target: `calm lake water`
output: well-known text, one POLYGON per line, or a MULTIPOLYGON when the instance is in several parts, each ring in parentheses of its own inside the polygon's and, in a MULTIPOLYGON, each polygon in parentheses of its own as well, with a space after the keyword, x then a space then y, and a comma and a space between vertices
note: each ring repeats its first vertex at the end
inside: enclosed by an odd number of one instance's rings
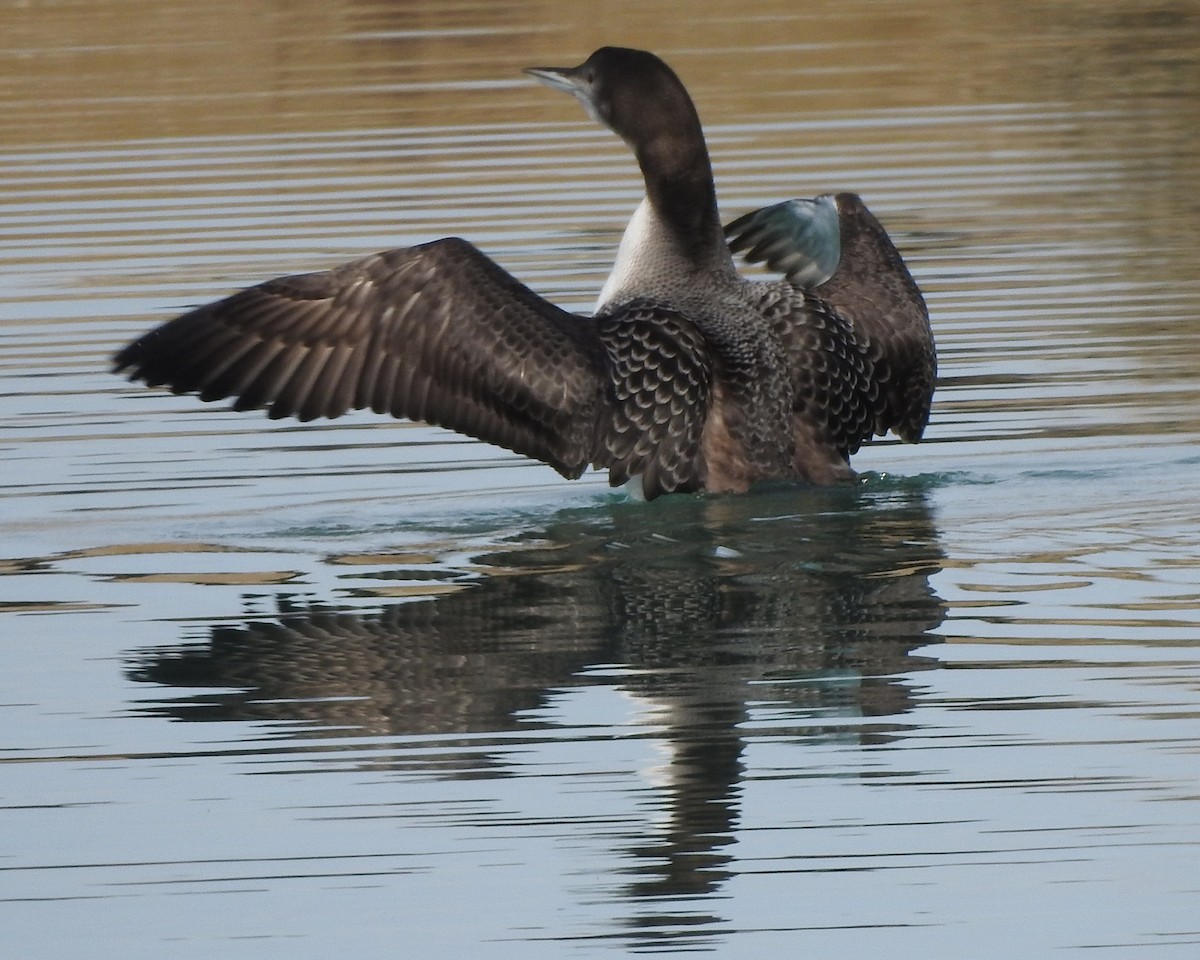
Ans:
POLYGON ((1194 2, 620 2, 592 5, 336 0, 104 0, 0 9, 0 874, 0 941, 19 958, 565 957, 711 952, 723 957, 1197 957, 1200 945, 1200 5, 1194 2), (926 443, 880 443, 855 459, 864 481, 851 490, 767 489, 742 497, 678 497, 632 504, 595 473, 569 484, 547 468, 441 430, 359 414, 302 427, 129 385, 107 372, 111 351, 156 322, 247 283, 449 234, 465 235, 546 296, 581 312, 592 304, 641 187, 627 150, 572 103, 520 76, 527 64, 573 63, 606 42, 651 48, 671 61, 694 94, 709 135, 725 217, 788 197, 855 189, 884 219, 929 297, 942 372, 926 443))

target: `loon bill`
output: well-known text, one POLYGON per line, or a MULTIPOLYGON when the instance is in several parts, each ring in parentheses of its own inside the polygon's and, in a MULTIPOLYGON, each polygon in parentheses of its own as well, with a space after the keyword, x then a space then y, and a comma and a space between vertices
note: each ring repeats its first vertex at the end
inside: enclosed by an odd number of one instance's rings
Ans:
POLYGON ((578 478, 589 465, 608 469, 612 486, 636 479, 647 499, 674 491, 742 492, 761 479, 794 479, 823 485, 854 478, 848 458, 861 444, 890 430, 909 442, 919 440, 927 422, 936 375, 936 354, 924 299, 882 226, 854 193, 785 201, 721 226, 707 147, 694 104, 675 73, 652 53, 605 46, 576 68, 530 67, 533 78, 578 97, 590 114, 629 144, 644 176, 646 192, 620 243, 613 269, 591 318, 571 314, 544 300, 464 239, 449 238, 368 256, 329 270, 269 280, 174 318, 131 342, 114 357, 115 372, 206 401, 234 397, 233 409, 265 408, 270 417, 331 418, 359 408, 440 425, 547 463, 567 478, 578 478), (736 272, 730 248, 783 274, 784 279, 750 280, 736 272))

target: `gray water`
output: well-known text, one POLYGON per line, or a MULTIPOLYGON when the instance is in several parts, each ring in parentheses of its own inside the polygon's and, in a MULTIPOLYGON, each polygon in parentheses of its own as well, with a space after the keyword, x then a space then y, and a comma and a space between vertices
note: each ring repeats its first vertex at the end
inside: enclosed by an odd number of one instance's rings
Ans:
POLYGON ((102 1, 84 5, 12 5, 1 11, 0 106, 0 943, 20 958, 609 956, 627 953, 874 957, 1194 957, 1200 949, 1200 117, 1200 7, 1195 3, 812 2, 544 4, 102 1), (707 126, 725 216, 791 196, 856 189, 885 221, 927 294, 940 349, 941 379, 925 443, 882 442, 858 455, 859 487, 629 502, 597 473, 571 484, 539 465, 437 429, 362 415, 302 426, 128 385, 107 371, 111 351, 160 320, 247 283, 449 234, 465 235, 544 295, 577 311, 591 305, 641 188, 626 149, 564 99, 520 77, 523 65, 575 62, 606 41, 646 46, 666 56, 689 84, 707 126))

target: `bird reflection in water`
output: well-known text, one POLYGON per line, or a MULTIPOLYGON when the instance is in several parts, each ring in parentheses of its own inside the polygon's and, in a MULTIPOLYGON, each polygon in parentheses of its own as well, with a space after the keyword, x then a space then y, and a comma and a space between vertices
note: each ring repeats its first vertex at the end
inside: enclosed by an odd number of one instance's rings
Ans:
POLYGON ((529 733, 548 721, 548 700, 569 687, 614 683, 653 709, 653 724, 669 755, 660 788, 668 823, 634 853, 635 896, 705 893, 721 883, 736 822, 747 724, 757 703, 805 717, 796 737, 855 737, 864 743, 886 739, 908 707, 910 692, 904 675, 933 665, 913 651, 932 642, 945 611, 929 582, 942 563, 935 526, 918 484, 881 489, 767 491, 746 497, 673 498, 649 510, 640 504, 610 503, 564 514, 543 530, 513 542, 513 548, 474 560, 485 573, 455 592, 363 613, 281 595, 276 616, 212 629, 207 643, 143 652, 127 665, 132 679, 188 689, 186 695, 145 705, 144 713, 184 720, 279 720, 308 722, 305 736, 423 736, 419 751, 393 746, 364 760, 358 741, 354 761, 441 776, 504 776, 512 762, 501 740, 491 754, 479 734, 529 733), (818 717, 838 719, 823 730, 818 717), (431 745, 429 735, 452 738, 431 745))

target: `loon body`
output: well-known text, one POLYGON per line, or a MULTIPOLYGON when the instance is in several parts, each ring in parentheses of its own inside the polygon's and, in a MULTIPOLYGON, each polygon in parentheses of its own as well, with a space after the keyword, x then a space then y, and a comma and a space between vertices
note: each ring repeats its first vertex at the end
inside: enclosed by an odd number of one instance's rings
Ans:
POLYGON ((455 237, 375 254, 329 270, 267 281, 164 323, 120 350, 113 364, 131 378, 209 401, 233 396, 235 409, 266 408, 270 417, 336 417, 358 408, 438 424, 545 462, 570 479, 591 465, 608 469, 613 486, 636 478, 647 499, 674 491, 742 492, 761 479, 797 479, 820 485, 853 479, 848 457, 873 436, 892 430, 905 440, 918 441, 927 422, 937 366, 924 300, 885 231, 853 193, 791 201, 751 213, 722 228, 709 158, 697 112, 681 82, 662 60, 646 52, 606 46, 575 68, 529 68, 529 75, 579 98, 590 115, 622 137, 635 153, 647 190, 622 239, 613 269, 591 318, 570 314, 543 299, 466 241, 455 237), (782 280, 750 281, 734 268, 730 247, 785 274, 782 280))

